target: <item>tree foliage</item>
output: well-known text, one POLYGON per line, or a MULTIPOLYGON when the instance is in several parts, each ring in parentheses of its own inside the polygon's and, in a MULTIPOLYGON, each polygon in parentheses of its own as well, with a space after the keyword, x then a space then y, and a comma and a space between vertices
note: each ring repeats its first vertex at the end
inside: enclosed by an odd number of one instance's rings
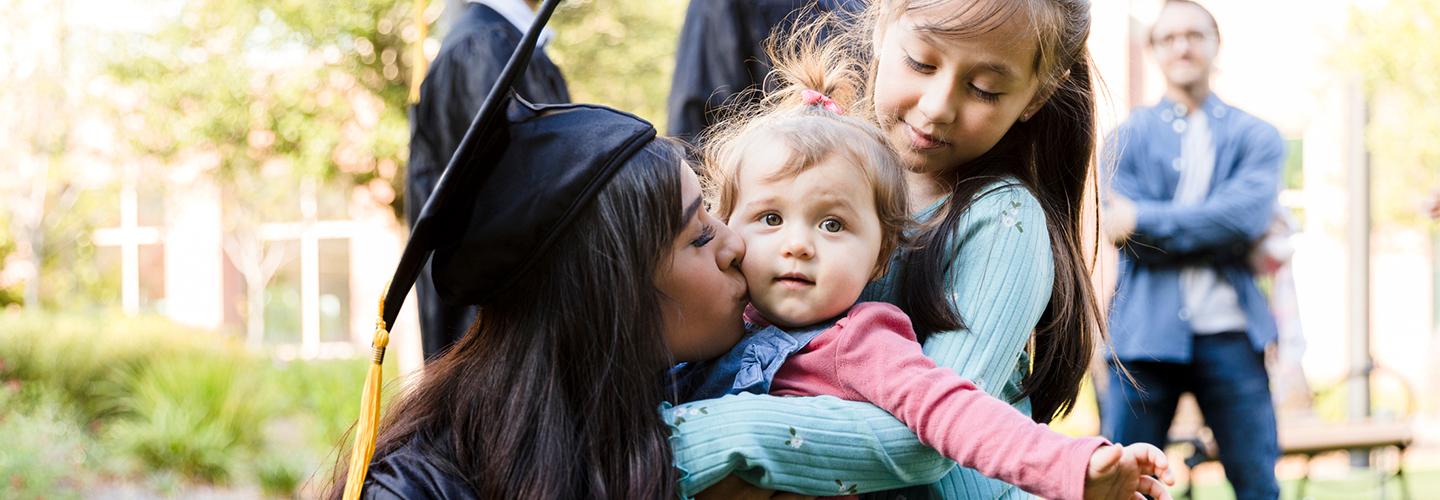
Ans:
POLYGON ((413 54, 406 50, 420 36, 408 20, 407 5, 386 0, 354 0, 343 2, 305 2, 290 0, 199 0, 185 3, 178 18, 151 33, 121 35, 107 72, 143 97, 128 111, 143 117, 144 126, 127 134, 141 152, 172 162, 187 154, 202 153, 214 160, 214 173, 222 183, 259 172, 277 184, 295 185, 298 178, 335 179, 371 187, 376 197, 399 208, 397 172, 403 167, 408 137, 404 108, 413 54))
MULTIPOLYGON (((0 59, 0 102, 13 111, 0 118, 0 147, 27 168, 0 181, 6 202, 0 221, 14 236, 0 240, 0 302, 14 301, 43 281, 47 296, 72 297, 79 288, 105 288, 96 296, 115 297, 118 278, 76 263, 97 259, 91 235, 117 217, 116 173, 100 180, 104 189, 77 181, 76 171, 135 169, 145 184, 171 184, 165 189, 185 189, 183 180, 196 171, 220 187, 226 234, 265 222, 294 222, 297 191, 304 182, 346 192, 359 185, 399 216, 403 211, 403 178, 408 149, 407 99, 419 43, 433 56, 443 33, 425 33, 447 6, 439 0, 425 0, 424 29, 416 23, 411 0, 197 0, 133 3, 149 8, 142 26, 103 30, 72 26, 71 2, 0 1, 0 17, 27 20, 10 24, 0 39, 0 48, 17 57, 0 59), (100 120, 116 146, 79 154, 78 112, 100 120), (30 260, 61 266, 25 272, 30 260), (28 61, 41 70, 23 74, 28 61), (4 263, 26 259, 25 267, 4 263)), ((558 36, 548 50, 564 70, 576 101, 608 104, 650 119, 661 129, 684 0, 565 0, 551 24, 558 36)))
POLYGON ((1353 10, 1352 24, 1355 40, 1343 56, 1344 63, 1362 78, 1371 104, 1371 118, 1367 130, 1377 215, 1383 223, 1418 225, 1423 218, 1418 209, 1419 201, 1427 193, 1440 187, 1440 141, 1440 116, 1432 111, 1440 101, 1440 51, 1440 2, 1433 0, 1390 0, 1375 10, 1353 10))
POLYGON ((557 35, 547 52, 566 76, 574 100, 607 105, 633 113, 652 122, 660 130, 665 130, 665 104, 673 73, 676 48, 687 2, 680 0, 567 0, 559 7, 551 24, 557 35))

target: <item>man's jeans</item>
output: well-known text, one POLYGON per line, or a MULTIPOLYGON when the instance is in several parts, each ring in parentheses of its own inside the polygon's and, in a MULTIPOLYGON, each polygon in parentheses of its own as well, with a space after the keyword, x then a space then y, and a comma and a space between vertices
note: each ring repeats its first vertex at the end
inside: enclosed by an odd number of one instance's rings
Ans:
POLYGON ((1279 486, 1273 470, 1279 454, 1274 410, 1262 353, 1254 351, 1243 331, 1194 336, 1193 356, 1190 364, 1137 361, 1123 361, 1124 365, 1140 386, 1138 391, 1111 366, 1108 386, 1102 398, 1103 433, 1113 441, 1125 444, 1147 442, 1163 448, 1181 394, 1188 391, 1194 394, 1207 424, 1216 438, 1220 460, 1239 500, 1279 498, 1279 486))

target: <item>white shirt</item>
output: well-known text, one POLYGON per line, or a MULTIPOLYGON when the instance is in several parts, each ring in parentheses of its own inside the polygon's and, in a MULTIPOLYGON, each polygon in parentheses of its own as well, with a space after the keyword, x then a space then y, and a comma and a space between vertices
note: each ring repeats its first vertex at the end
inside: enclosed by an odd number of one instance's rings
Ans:
MULTIPOLYGON (((1238 295, 1232 286, 1218 275, 1214 267, 1207 266, 1187 266, 1181 270, 1179 277, 1184 306, 1179 316, 1190 323, 1193 333, 1201 335, 1245 330, 1247 324, 1244 311, 1238 303, 1238 295)), ((1176 165, 1181 173, 1172 203, 1176 205, 1192 205, 1202 203, 1210 189, 1215 166, 1215 149, 1208 125, 1208 117, 1204 110, 1197 110, 1188 116, 1176 119, 1176 130, 1183 130, 1181 142, 1181 155, 1176 165)), ((1184 116, 1183 107, 1177 106, 1177 116, 1184 116)))
MULTIPOLYGON (((467 0, 471 3, 477 3, 488 7, 497 12, 519 30, 522 34, 526 32, 537 17, 537 13, 522 0, 467 0)), ((555 34, 548 27, 543 29, 538 39, 538 46, 543 48, 555 34)))

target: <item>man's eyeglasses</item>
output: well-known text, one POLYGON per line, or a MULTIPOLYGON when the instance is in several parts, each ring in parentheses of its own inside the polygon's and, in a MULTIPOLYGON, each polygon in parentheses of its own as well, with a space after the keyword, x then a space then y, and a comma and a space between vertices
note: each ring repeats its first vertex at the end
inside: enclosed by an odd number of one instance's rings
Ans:
POLYGON ((1174 48, 1180 40, 1184 40, 1188 45, 1192 46, 1211 39, 1214 35, 1211 33, 1200 31, 1185 31, 1181 32, 1169 33, 1152 37, 1151 42, 1152 46, 1157 48, 1169 50, 1174 48))

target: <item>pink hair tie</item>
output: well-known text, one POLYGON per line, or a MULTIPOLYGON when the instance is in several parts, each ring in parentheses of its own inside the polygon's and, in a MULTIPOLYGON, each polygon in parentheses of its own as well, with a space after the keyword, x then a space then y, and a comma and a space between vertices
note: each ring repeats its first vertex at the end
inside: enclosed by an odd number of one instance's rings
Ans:
POLYGON ((838 115, 846 114, 844 109, 829 97, 813 89, 804 89, 801 94, 804 104, 809 105, 818 105, 838 115))

